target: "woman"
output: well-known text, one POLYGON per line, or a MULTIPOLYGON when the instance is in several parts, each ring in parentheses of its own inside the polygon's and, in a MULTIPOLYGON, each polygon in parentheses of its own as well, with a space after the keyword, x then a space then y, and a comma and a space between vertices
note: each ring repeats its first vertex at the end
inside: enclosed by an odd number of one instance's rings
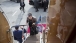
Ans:
POLYGON ((30 30, 30 35, 34 35, 37 34, 36 27, 36 18, 32 17, 32 15, 33 14, 29 13, 27 19, 26 23, 27 22, 28 23, 30 30))

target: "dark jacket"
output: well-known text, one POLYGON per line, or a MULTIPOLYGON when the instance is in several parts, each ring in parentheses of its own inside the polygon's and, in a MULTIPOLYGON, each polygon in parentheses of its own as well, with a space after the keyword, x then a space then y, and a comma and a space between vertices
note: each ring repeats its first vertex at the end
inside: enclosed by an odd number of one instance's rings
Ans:
POLYGON ((44 1, 43 4, 44 7, 47 7, 47 1, 44 1))
POLYGON ((14 32, 13 31, 14 39, 20 42, 22 42, 22 31, 20 30, 16 30, 14 32))
POLYGON ((28 16, 27 18, 27 22, 29 23, 30 31, 30 35, 34 35, 39 33, 38 32, 36 29, 37 25, 36 23, 36 21, 37 23, 36 18, 32 17, 32 20, 29 20, 28 16), (35 25, 31 25, 34 23, 35 23, 35 25), (31 21, 31 22, 30 23, 30 21, 31 21))
POLYGON ((29 23, 30 28, 34 22, 35 24, 37 22, 36 18, 32 17, 32 20, 29 20, 28 16, 27 19, 27 23, 29 23))
POLYGON ((22 7, 26 6, 25 5, 24 1, 22 5, 22 2, 20 2, 20 6, 22 7))
POLYGON ((34 0, 34 6, 37 7, 39 6, 39 1, 38 0, 34 0))

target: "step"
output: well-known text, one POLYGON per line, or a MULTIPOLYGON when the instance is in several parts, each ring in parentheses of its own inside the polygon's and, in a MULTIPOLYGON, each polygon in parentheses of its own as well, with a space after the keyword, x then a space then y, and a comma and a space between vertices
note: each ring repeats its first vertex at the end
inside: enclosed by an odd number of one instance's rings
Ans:
POLYGON ((38 35, 30 36, 26 39, 25 43, 40 43, 40 34, 36 34, 38 35))
POLYGON ((40 43, 40 41, 26 41, 23 43, 40 43))

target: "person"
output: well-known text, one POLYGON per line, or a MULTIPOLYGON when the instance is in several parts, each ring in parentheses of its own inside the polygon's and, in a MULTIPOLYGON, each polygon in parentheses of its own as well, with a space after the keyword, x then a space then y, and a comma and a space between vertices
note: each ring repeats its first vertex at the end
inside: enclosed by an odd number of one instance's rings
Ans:
POLYGON ((20 26, 21 30, 22 28, 23 36, 24 40, 26 40, 26 36, 27 32, 25 28, 23 27, 25 26, 20 26), (26 33, 26 34, 25 35, 25 33, 26 33))
POLYGON ((48 8, 49 0, 45 0, 47 1, 47 10, 48 8))
POLYGON ((39 0, 39 7, 40 7, 44 6, 42 4, 42 0, 39 0))
POLYGON ((36 18, 33 17, 31 13, 29 13, 27 19, 26 23, 27 22, 28 23, 30 30, 30 35, 36 35, 37 34, 36 27, 37 26, 36 23, 36 18))
POLYGON ((39 4, 38 0, 34 0, 34 6, 36 10, 36 12, 40 11, 38 9, 39 4))
POLYGON ((22 32, 23 31, 19 30, 19 26, 15 26, 15 29, 17 30, 13 31, 14 39, 15 40, 19 41, 19 43, 22 43, 22 32))
POLYGON ((25 13, 24 9, 25 5, 24 0, 21 0, 20 3, 20 11, 23 7, 23 12, 25 13))
POLYGON ((47 2, 48 1, 44 0, 43 1, 44 12, 46 12, 47 6, 47 2))

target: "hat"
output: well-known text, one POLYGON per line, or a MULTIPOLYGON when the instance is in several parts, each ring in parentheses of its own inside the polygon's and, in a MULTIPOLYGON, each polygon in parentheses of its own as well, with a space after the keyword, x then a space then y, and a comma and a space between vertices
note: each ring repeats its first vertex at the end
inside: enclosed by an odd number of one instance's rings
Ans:
POLYGON ((28 16, 32 16, 31 12, 30 14, 29 12, 28 16))

